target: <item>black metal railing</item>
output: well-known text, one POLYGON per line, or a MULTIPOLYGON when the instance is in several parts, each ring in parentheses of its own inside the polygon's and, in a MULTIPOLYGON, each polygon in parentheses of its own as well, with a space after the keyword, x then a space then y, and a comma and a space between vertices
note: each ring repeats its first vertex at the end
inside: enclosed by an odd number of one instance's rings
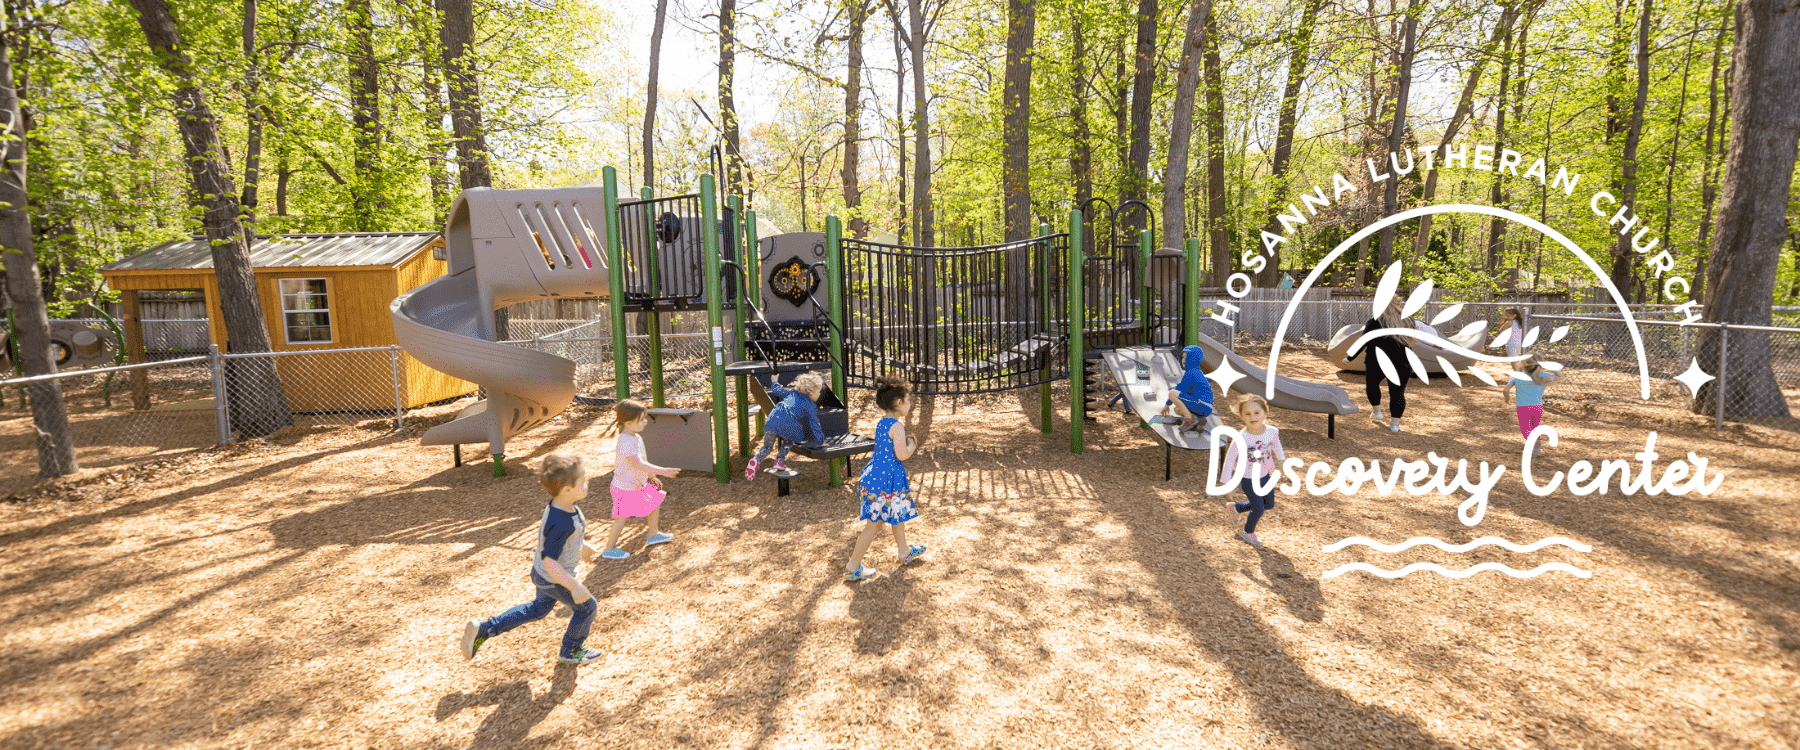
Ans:
MULTIPOLYGON (((624 258, 625 290, 628 304, 676 303, 704 305, 705 284, 704 239, 700 195, 690 194, 619 202, 617 211, 624 258)), ((732 240, 728 228, 734 223, 726 215, 720 223, 727 229, 713 228, 723 234, 719 239, 722 257, 729 262, 734 257, 732 240)))
POLYGON ((845 359, 848 381, 866 387, 882 376, 897 375, 912 381, 917 393, 938 394, 976 393, 1027 387, 1068 377, 1066 358, 1055 357, 1066 335, 1066 298, 1064 289, 1069 257, 1069 235, 1060 234, 1005 243, 961 248, 930 248, 885 244, 847 238, 842 240, 845 359))

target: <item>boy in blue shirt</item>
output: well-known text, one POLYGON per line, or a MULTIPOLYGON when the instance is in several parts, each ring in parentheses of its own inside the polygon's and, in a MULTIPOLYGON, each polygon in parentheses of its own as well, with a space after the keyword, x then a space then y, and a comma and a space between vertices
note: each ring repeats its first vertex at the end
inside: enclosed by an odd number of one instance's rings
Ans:
POLYGON ((576 576, 578 562, 590 560, 596 550, 583 542, 585 518, 575 502, 587 496, 587 476, 579 458, 565 454, 550 454, 540 464, 539 483, 552 498, 544 510, 534 554, 531 577, 538 591, 534 599, 486 620, 471 620, 466 623, 462 641, 464 659, 472 659, 486 640, 522 625, 548 616, 558 601, 569 606, 573 613, 562 643, 559 662, 578 665, 587 664, 600 658, 601 653, 584 646, 598 607, 594 598, 576 576))
POLYGON ((1198 431, 1203 423, 1210 424, 1214 413, 1212 388, 1203 370, 1204 351, 1199 345, 1189 345, 1183 349, 1184 375, 1175 388, 1170 390, 1162 414, 1156 418, 1156 422, 1162 424, 1181 425, 1182 431, 1198 431))

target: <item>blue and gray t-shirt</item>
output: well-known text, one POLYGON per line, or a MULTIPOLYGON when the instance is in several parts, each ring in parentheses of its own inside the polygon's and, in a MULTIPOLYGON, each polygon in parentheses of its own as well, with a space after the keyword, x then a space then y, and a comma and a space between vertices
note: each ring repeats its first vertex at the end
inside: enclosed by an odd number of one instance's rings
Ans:
POLYGON ((580 560, 585 529, 585 519, 578 507, 572 512, 561 511, 552 504, 547 504, 541 521, 533 564, 533 572, 549 581, 545 562, 552 559, 559 564, 572 576, 576 575, 577 565, 580 560))

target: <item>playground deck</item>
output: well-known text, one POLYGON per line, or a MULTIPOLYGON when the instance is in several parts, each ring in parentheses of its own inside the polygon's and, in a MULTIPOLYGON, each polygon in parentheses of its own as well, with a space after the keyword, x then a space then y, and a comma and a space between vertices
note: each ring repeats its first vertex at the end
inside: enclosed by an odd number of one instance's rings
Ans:
MULTIPOLYGON (((543 500, 525 466, 554 447, 610 461, 614 432, 604 410, 577 408, 513 442, 510 476, 496 480, 482 464, 450 468, 447 449, 417 446, 418 432, 319 427, 187 457, 174 467, 96 478, 0 509, 0 584, 7 602, 0 642, 0 747, 44 747, 1229 747, 1529 747, 1786 748, 1800 744, 1800 456, 1755 428, 1714 431, 1709 421, 1656 405, 1625 413, 1551 399, 1546 421, 1564 431, 1552 462, 1630 453, 1655 428, 1663 454, 1695 450, 1729 473, 1728 489, 1708 498, 1500 494, 1478 530, 1456 525, 1453 502, 1433 496, 1278 498, 1256 550, 1231 539, 1220 501, 1194 493, 1204 454, 1177 454, 1176 482, 1161 482, 1162 445, 1125 415, 1102 411, 1082 456, 1070 456, 1063 414, 1049 435, 1036 431, 1037 395, 1028 390, 979 399, 921 398, 916 413, 923 451, 907 464, 923 505, 912 539, 932 547, 922 564, 895 572, 885 537, 869 556, 888 576, 852 587, 839 579, 856 528, 853 500, 806 461, 792 497, 775 498, 772 479, 721 486, 701 474, 672 480, 662 522, 678 539, 641 555, 641 526, 627 532, 631 560, 582 570, 601 607, 590 643, 608 656, 580 670, 552 663, 560 622, 532 625, 490 642, 472 665, 455 652, 462 621, 494 613, 531 593, 523 572, 543 500), (1594 577, 1320 577, 1346 558, 1379 561, 1400 556, 1323 554, 1319 547, 1353 533, 1379 538, 1567 535, 1593 545, 1593 553, 1543 552, 1594 571, 1594 577)), ((1337 441, 1324 438, 1325 416, 1275 411, 1289 454, 1312 460, 1440 454, 1518 464, 1512 412, 1491 389, 1456 389, 1440 380, 1413 388, 1408 432, 1396 437, 1359 416, 1339 419, 1337 441)), ((1418 547, 1404 557, 1457 567, 1514 556, 1491 547, 1461 556, 1418 547)), ((1294 376, 1347 386, 1313 357, 1294 356, 1294 376)), ((867 433, 877 415, 856 391, 852 429, 867 433)))

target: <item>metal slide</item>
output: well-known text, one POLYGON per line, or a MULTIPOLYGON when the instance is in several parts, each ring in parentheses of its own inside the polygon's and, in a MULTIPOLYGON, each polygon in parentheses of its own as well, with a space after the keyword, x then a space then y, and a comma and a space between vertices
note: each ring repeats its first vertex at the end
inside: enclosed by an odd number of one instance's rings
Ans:
POLYGON ((465 408, 454 420, 429 429, 420 441, 426 446, 488 442, 492 456, 503 456, 506 439, 548 421, 573 402, 575 362, 558 356, 495 342, 493 310, 511 303, 548 297, 609 296, 609 277, 602 249, 608 220, 601 187, 542 190, 498 190, 475 187, 459 195, 444 232, 449 273, 397 297, 389 306, 398 343, 417 359, 440 372, 482 385, 488 397, 465 408))
MULTIPOLYGON (((1148 347, 1124 347, 1102 354, 1123 394, 1134 413, 1147 423, 1161 412, 1169 390, 1183 377, 1179 349, 1155 349, 1148 347)), ((1272 407, 1295 411, 1333 415, 1354 415, 1358 410, 1344 390, 1336 386, 1302 381, 1277 375, 1275 397, 1269 402, 1272 407)), ((1236 370, 1246 375, 1232 385, 1235 392, 1262 394, 1269 374, 1202 333, 1196 342, 1203 350, 1203 367, 1208 372, 1214 371, 1224 359, 1229 359, 1236 370)), ((1170 445, 1195 450, 1207 449, 1207 433, 1181 432, 1176 426, 1151 424, 1152 428, 1170 445)), ((1229 411, 1230 393, 1219 395, 1216 404, 1219 411, 1229 411)))

